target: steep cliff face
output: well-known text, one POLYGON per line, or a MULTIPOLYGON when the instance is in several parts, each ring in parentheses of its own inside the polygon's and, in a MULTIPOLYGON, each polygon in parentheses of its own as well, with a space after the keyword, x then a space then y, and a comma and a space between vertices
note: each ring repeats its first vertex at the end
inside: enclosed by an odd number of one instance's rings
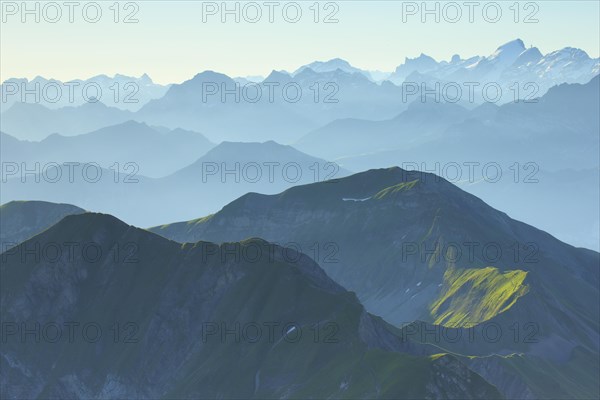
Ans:
POLYGON ((434 356, 440 349, 401 338, 390 325, 366 312, 355 296, 330 279, 308 256, 255 239, 217 245, 207 242, 183 245, 125 224, 111 216, 91 213, 67 217, 51 228, 2 254, 1 277, 1 306, 3 342, 0 352, 0 378, 2 399, 29 398, 301 398, 327 397, 344 398, 498 398, 498 391, 453 356, 434 356), (40 253, 27 251, 39 247, 40 253))

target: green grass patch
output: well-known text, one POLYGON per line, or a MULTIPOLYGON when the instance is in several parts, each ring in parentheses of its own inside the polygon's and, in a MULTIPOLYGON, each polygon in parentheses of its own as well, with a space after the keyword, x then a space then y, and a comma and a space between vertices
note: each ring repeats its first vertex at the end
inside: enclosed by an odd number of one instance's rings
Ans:
POLYGON ((398 184, 388 187, 380 191, 373 196, 374 199, 380 200, 387 197, 409 190, 413 189, 419 181, 418 179, 412 181, 406 182, 402 182, 398 184))
POLYGON ((469 269, 449 268, 444 275, 444 281, 441 295, 431 306, 430 310, 435 324, 451 327, 460 327, 467 328, 488 320, 507 310, 515 304, 517 300, 528 292, 529 287, 523 283, 528 273, 520 270, 501 272, 496 268, 492 267, 478 269, 469 269))

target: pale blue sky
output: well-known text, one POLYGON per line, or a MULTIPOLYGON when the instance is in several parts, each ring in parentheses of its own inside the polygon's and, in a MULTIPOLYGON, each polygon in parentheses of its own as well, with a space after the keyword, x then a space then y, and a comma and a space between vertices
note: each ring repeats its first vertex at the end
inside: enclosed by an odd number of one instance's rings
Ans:
MULTIPOLYGON (((339 1, 325 9, 326 2, 319 2, 319 20, 337 7, 337 23, 314 23, 313 1, 299 2, 303 15, 296 24, 285 22, 282 14, 283 2, 275 9, 273 24, 268 22, 268 8, 258 1, 263 15, 258 23, 247 23, 242 16, 240 23, 235 23, 232 16, 223 24, 219 13, 207 17, 207 22, 203 22, 203 9, 211 6, 210 2, 188 1, 138 1, 135 16, 140 22, 130 24, 114 23, 113 1, 101 2, 102 16, 97 23, 85 22, 80 8, 75 10, 73 23, 68 23, 68 8, 62 8, 62 18, 56 23, 45 22, 40 8, 40 23, 35 22, 31 14, 23 24, 19 8, 16 15, 10 15, 11 4, 21 7, 19 2, 4 2, 0 40, 0 78, 45 76, 63 80, 118 73, 138 76, 146 72, 156 81, 162 83, 181 82, 204 70, 211 69, 233 76, 266 75, 272 70, 293 70, 306 63, 340 57, 361 68, 391 71, 407 57, 414 57, 423 52, 437 59, 449 59, 455 52, 464 57, 491 54, 499 45, 519 37, 528 45, 535 45, 544 53, 568 46, 581 48, 593 57, 600 57, 599 1, 553 1, 519 2, 519 22, 515 23, 514 1, 498 2, 503 14, 496 23, 487 22, 482 15, 483 6, 488 7, 488 18, 494 18, 494 2, 481 1, 475 9, 473 24, 468 21, 468 8, 460 1, 462 17, 457 23, 447 22, 441 13, 447 2, 439 2, 441 21, 436 23, 432 14, 424 24, 419 11, 403 21, 403 11, 415 4, 420 7, 422 2, 378 1, 339 1), (538 23, 524 23, 523 18, 534 11, 538 23)), ((119 20, 135 9, 121 2, 119 20)), ((455 9, 446 8, 446 18, 455 17, 455 9)), ((46 17, 54 19, 54 10, 48 7, 46 17)), ((294 17, 294 6, 288 6, 288 17, 294 17)), ((254 9, 246 8, 249 18, 254 17, 254 9)), ((93 8, 88 8, 89 16, 94 17, 93 8)), ((436 2, 428 2, 428 7, 434 8, 436 2)))

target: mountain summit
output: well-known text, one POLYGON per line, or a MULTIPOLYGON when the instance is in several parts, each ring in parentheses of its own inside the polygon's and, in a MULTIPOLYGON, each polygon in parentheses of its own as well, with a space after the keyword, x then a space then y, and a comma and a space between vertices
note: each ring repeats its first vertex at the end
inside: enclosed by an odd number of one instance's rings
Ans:
MULTIPOLYGON (((523 372, 524 376, 533 378, 542 363, 552 363, 554 369, 545 373, 543 380, 567 382, 575 379, 585 393, 594 394, 595 381, 573 372, 598 355, 598 324, 594 322, 600 306, 600 255, 592 251, 574 248, 533 227, 514 220, 436 175, 393 168, 368 171, 336 180, 291 188, 277 195, 268 196, 250 193, 227 205, 219 212, 207 218, 152 228, 154 232, 181 242, 201 240, 224 242, 257 236, 280 243, 292 243, 315 252, 316 260, 334 280, 356 293, 368 310, 399 326, 415 320, 452 329, 483 329, 493 323, 506 332, 517 321, 533 321, 538 328, 535 342, 515 342, 506 337, 496 343, 445 343, 446 347, 467 355, 485 356, 517 352, 532 357, 529 362, 541 364, 523 372), (554 349, 546 353, 542 348, 554 349)), ((552 391, 529 386, 540 397, 551 397, 552 391)), ((490 381, 502 387, 498 375, 490 381)), ((569 397, 567 390, 560 395, 569 397)))

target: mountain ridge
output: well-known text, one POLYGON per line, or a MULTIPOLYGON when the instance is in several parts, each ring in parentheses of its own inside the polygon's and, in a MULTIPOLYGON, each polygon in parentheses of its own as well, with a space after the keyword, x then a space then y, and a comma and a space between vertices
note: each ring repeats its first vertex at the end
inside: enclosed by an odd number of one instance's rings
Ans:
MULTIPOLYGON (((19 343, 12 337, 3 345, 1 382, 3 396, 89 396, 93 397, 138 395, 152 397, 190 395, 194 397, 215 396, 254 398, 279 398, 283 395, 303 397, 326 393, 343 398, 368 397, 373 394, 393 398, 410 398, 417 396, 474 398, 485 396, 499 397, 497 390, 451 355, 427 356, 434 347, 402 341, 380 319, 366 314, 354 296, 330 280, 314 261, 303 255, 291 264, 278 247, 273 259, 265 256, 249 259, 230 257, 225 261, 217 254, 202 256, 214 248, 208 243, 182 245, 125 224, 112 216, 89 213, 78 216, 69 216, 48 230, 17 247, 14 253, 1 255, 8 260, 2 266, 2 321, 27 320, 45 324, 49 321, 79 321, 82 315, 105 328, 114 320, 129 321, 136 326, 136 341, 116 343, 111 336, 94 344, 76 341, 69 345, 19 343), (18 262, 21 247, 70 239, 92 240, 106 251, 94 264, 77 255, 68 262, 32 261, 18 262), (294 320, 293 328, 255 342, 221 339, 203 330, 214 321, 234 326, 237 321, 259 324, 263 321, 277 322, 294 320), (312 337, 292 342, 284 339, 294 330, 307 330, 324 320, 338 328, 334 341, 313 341, 312 337), (137 243, 137 263, 115 262, 116 244, 137 243), (319 371, 335 362, 338 372, 323 380, 319 371), (385 385, 374 384, 365 374, 374 377, 385 385), (72 294, 68 299, 60 294, 66 289, 72 294), (93 359, 94 373, 87 373, 93 359), (178 304, 178 313, 173 313, 173 304, 178 304), (44 373, 52 363, 52 374, 44 373)), ((241 247, 266 242, 251 240, 241 247)))

